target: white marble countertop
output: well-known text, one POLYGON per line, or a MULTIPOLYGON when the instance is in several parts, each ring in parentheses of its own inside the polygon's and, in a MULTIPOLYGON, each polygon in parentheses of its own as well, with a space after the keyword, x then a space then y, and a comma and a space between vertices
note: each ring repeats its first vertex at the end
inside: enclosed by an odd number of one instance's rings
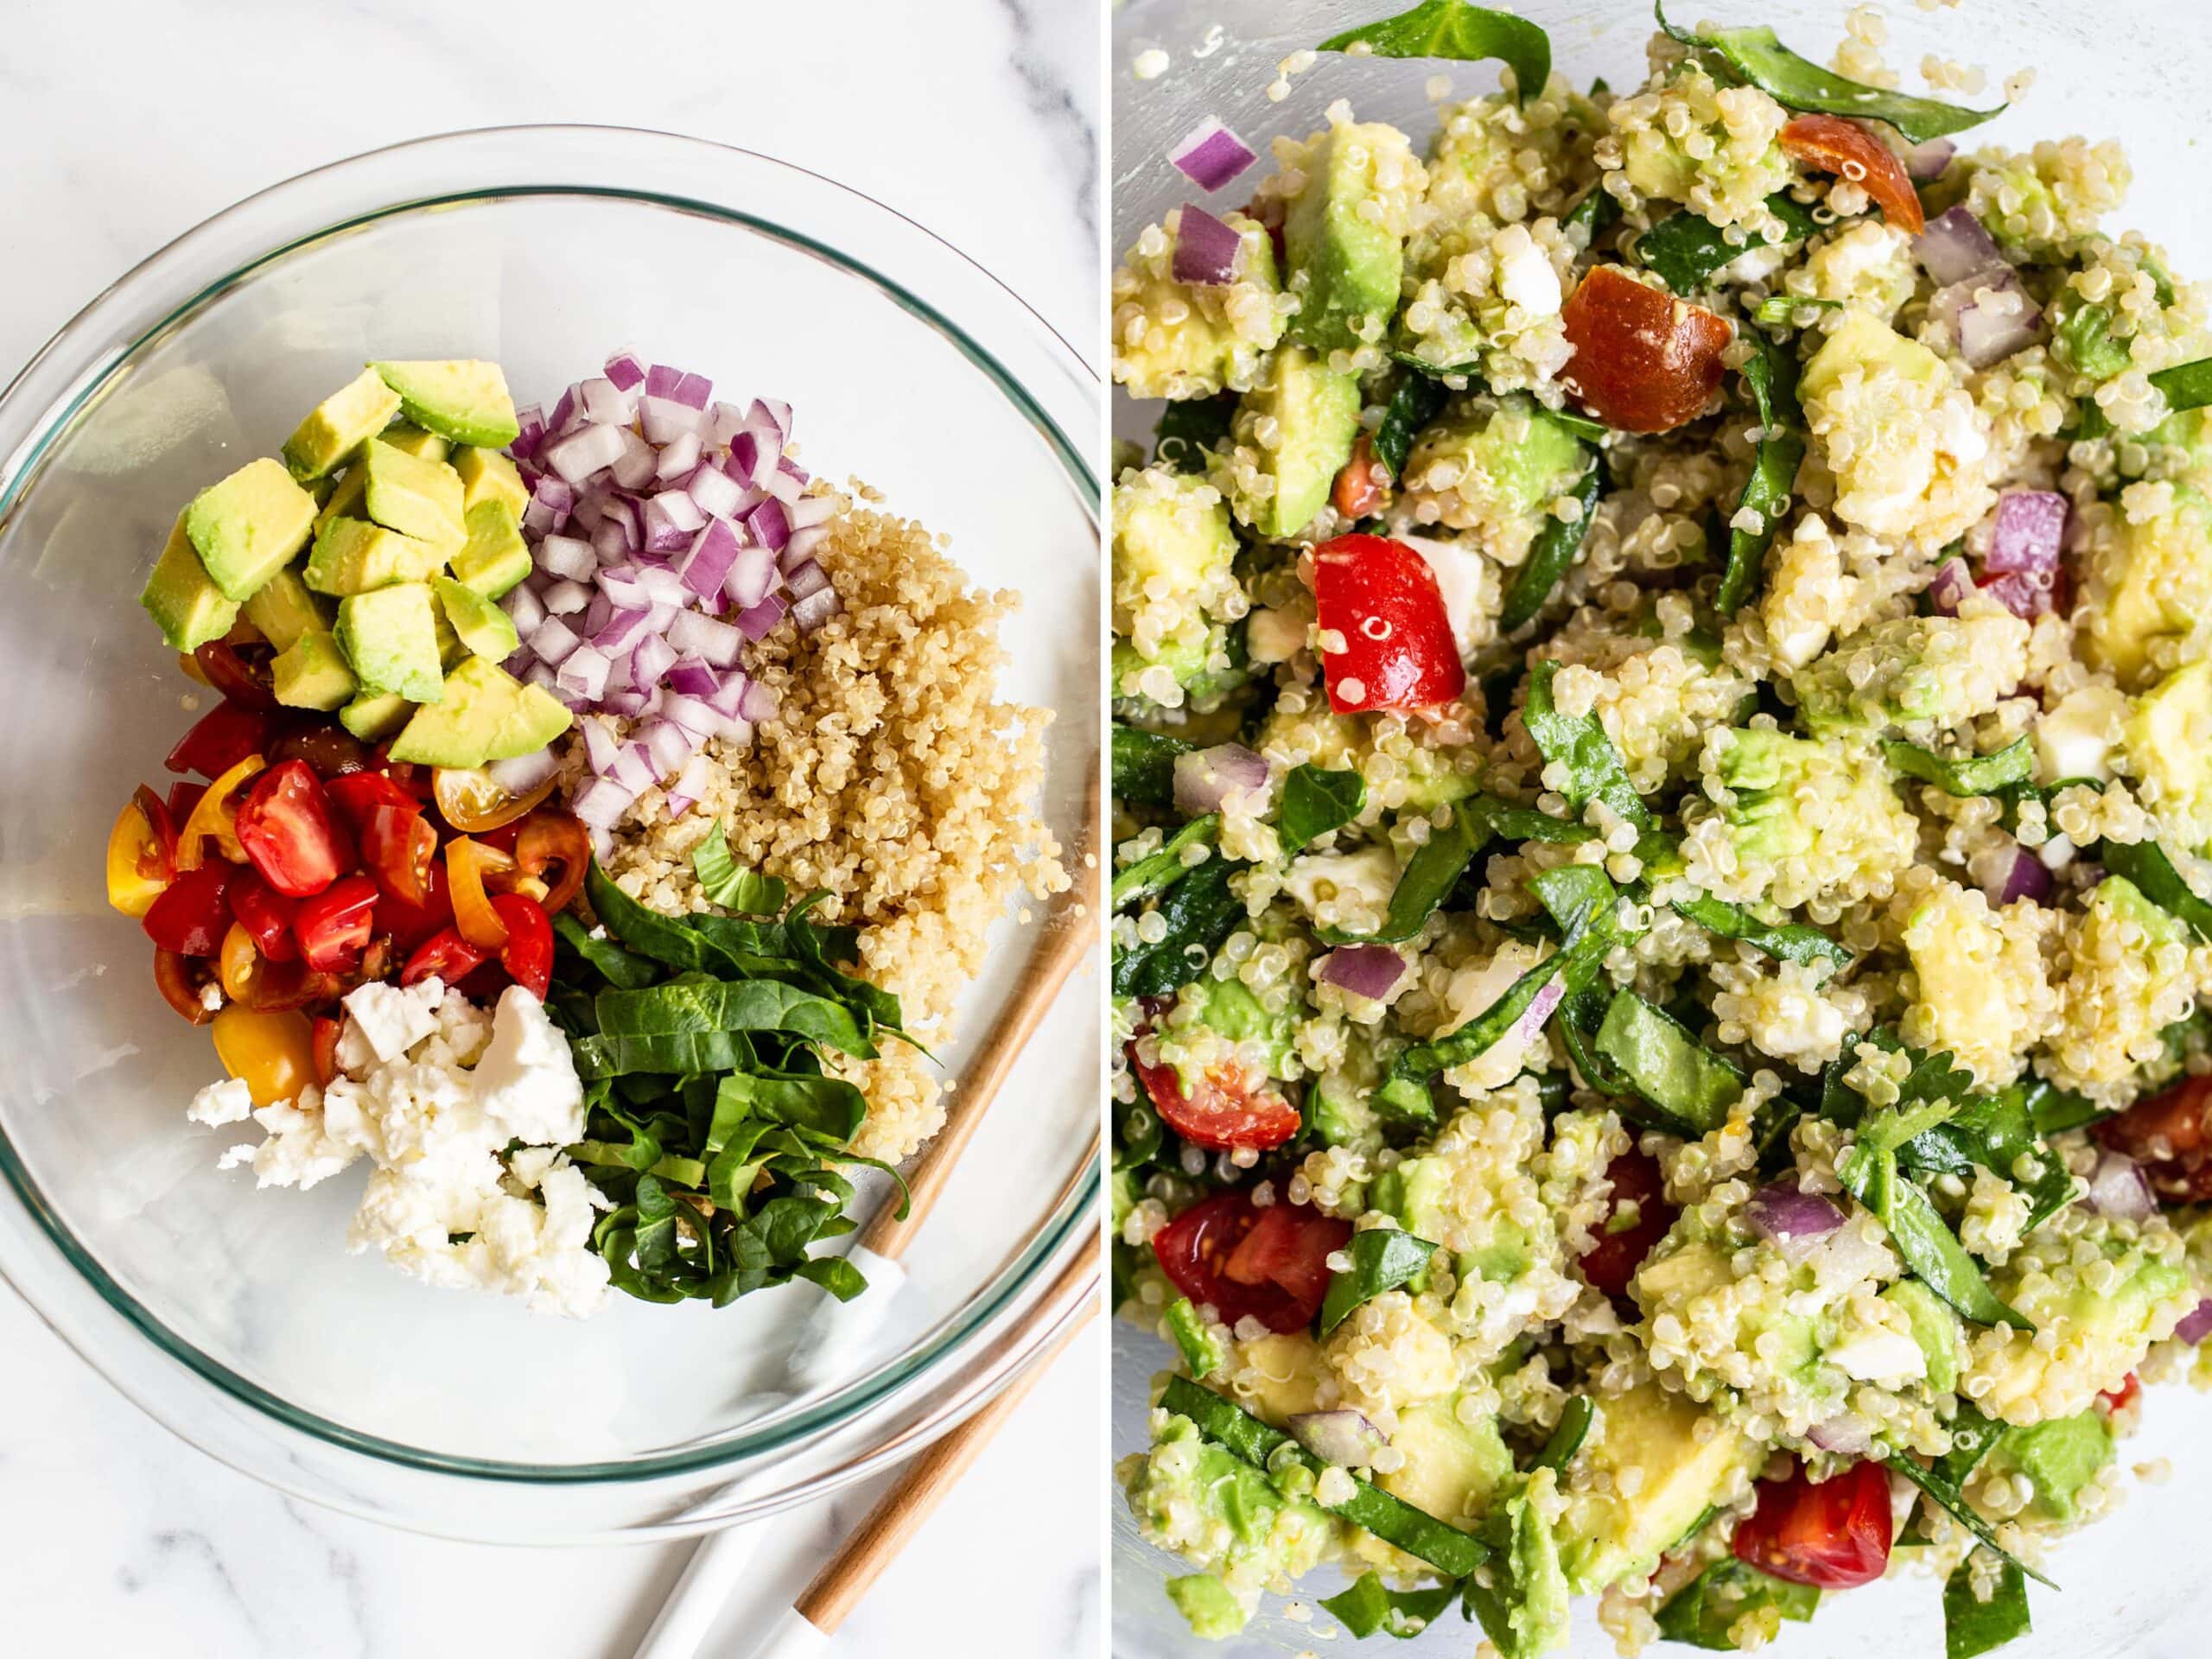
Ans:
MULTIPOLYGON (((596 122, 677 130, 799 162, 897 207, 982 261, 1083 351, 1096 359, 1099 12, 1094 0, 817 0, 805 6, 455 6, 448 0, 361 0, 302 8, 270 0, 12 0, 0 86, 10 256, 0 268, 0 379, 109 281, 207 214, 282 177, 358 151, 442 130, 536 121, 596 122), (491 73, 481 35, 493 16, 505 56, 491 73)), ((280 1497, 177 1441, 115 1394, 0 1285, 0 1593, 10 1652, 68 1651, 138 1659, 430 1659, 528 1650, 543 1659, 620 1659, 631 1652, 682 1567, 688 1546, 543 1552, 459 1545, 392 1532, 280 1497)), ((1096 1651, 1101 1616, 1103 1339, 1096 1328, 1080 1338, 846 1626, 836 1650, 858 1656, 1096 1651)), ((742 1659, 754 1619, 779 1607, 874 1497, 871 1484, 787 1518, 754 1569, 752 1604, 727 1609, 705 1652, 742 1659)))

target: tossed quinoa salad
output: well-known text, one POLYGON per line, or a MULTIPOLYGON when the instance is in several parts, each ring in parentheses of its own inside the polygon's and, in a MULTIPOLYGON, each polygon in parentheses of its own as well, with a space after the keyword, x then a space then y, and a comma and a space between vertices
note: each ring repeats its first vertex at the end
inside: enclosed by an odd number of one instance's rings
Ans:
POLYGON ((1324 54, 1502 60, 1502 92, 1439 105, 1421 137, 1331 107, 1323 130, 1273 138, 1274 171, 1212 121, 1175 150, 1192 197, 1139 237, 1113 282, 1114 375, 1132 398, 1167 400, 1153 454, 1126 456, 1113 496, 1115 1300, 1173 1344, 1144 1451, 1118 1470, 1142 1535, 1188 1562, 1167 1591, 1200 1636, 1236 1633, 1273 1591, 1321 1633, 1405 1635, 1464 1614, 1505 1659, 1559 1650, 1580 1596, 1625 1654, 1657 1641, 1748 1650, 1885 1575, 1944 1618, 1947 1659, 1970 1659, 2024 1634, 2071 1532, 2114 1509, 2145 1382, 2212 1376, 2194 1346, 2212 1331, 2212 442, 2207 296, 2114 215, 2131 176, 2118 147, 2074 138, 2012 150, 1971 131, 2002 111, 1901 92, 1866 11, 1826 69, 1755 26, 1659 21, 1641 85, 1570 86, 1534 24, 1446 0, 1318 44, 1324 54))

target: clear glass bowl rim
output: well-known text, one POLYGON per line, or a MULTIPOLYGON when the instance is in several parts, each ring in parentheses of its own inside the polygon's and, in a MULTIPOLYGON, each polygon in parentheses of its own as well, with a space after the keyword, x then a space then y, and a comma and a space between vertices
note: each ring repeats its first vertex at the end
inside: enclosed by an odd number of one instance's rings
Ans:
MULTIPOLYGON (((720 201, 629 186, 536 181, 409 194, 327 223, 295 200, 397 161, 440 161, 493 142, 544 147, 552 163, 561 145, 582 142, 602 149, 675 148, 736 169, 766 168, 841 197, 851 211, 894 223, 886 227, 987 280, 1073 381, 1103 397, 1098 376, 1057 330, 992 272, 915 219, 834 179, 760 152, 652 129, 550 123, 461 130, 366 150, 283 179, 202 219, 130 268, 67 320, 0 390, 0 439, 22 397, 36 392, 41 372, 60 369, 71 381, 32 416, 29 436, 0 456, 0 522, 4 522, 52 442, 133 355, 173 325, 261 268, 308 245, 407 212, 505 197, 581 195, 628 200, 730 222, 808 253, 870 283, 921 319, 981 370, 1048 443, 1096 528, 1099 491, 1086 446, 1071 437, 997 355, 905 283, 815 236, 720 201), (302 226, 195 289, 119 346, 92 340, 108 310, 162 284, 174 265, 251 213, 280 208, 302 226), (61 359, 79 344, 98 349, 88 363, 72 372, 61 359)), ((187 1343, 114 1280, 59 1219, 4 1133, 0 1133, 0 1178, 56 1249, 112 1310, 174 1362, 276 1421, 342 1449, 431 1474, 536 1485, 641 1482, 709 1471, 839 1429, 967 1351, 1004 1311, 1047 1280, 1050 1266, 1094 1240, 1097 1219, 1096 1146, 1022 1254, 933 1338, 804 1408, 770 1419, 767 1426, 678 1452, 615 1462, 544 1465, 474 1459, 425 1451, 346 1427, 278 1397, 187 1343)), ((1095 1270, 1055 1307, 1030 1310, 1026 1340, 879 1452, 847 1460, 827 1483, 840 1485, 950 1427, 1048 1342, 1098 1287, 1095 1270)), ((0 1262, 0 1274, 55 1333, 105 1376, 105 1368, 0 1262)))

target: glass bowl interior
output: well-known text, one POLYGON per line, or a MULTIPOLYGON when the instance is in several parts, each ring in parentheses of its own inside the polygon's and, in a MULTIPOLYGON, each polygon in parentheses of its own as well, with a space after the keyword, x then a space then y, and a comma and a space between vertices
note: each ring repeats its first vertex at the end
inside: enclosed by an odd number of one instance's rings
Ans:
MULTIPOLYGON (((2165 0, 2008 0, 2000 9, 1885 7, 1888 61, 1916 91, 1923 53, 1986 66, 1988 90, 1964 101, 1985 108, 2001 101, 2003 79, 2023 67, 2036 71, 2032 89, 2002 118, 1960 139, 2018 149, 2076 133, 2126 144, 2135 182, 2107 229, 2138 228, 2171 251, 2177 270, 2202 280, 2212 274, 2212 226, 2198 207, 2203 115, 2194 91, 2212 71, 2212 29, 2183 26, 2165 0)), ((1272 136, 1304 136, 1323 126, 1326 105, 1347 98, 1360 119, 1393 121, 1425 144, 1436 123, 1425 83, 1443 73, 1459 99, 1496 87, 1495 65, 1322 58, 1279 104, 1266 96, 1281 60, 1339 31, 1402 9, 1370 0, 1125 0, 1114 12, 1112 192, 1116 254, 1179 203, 1205 200, 1165 156, 1208 115, 1220 119, 1266 156, 1272 136), (1138 53, 1155 47, 1169 54, 1166 72, 1141 82, 1128 72, 1138 53)), ((2051 1567, 2066 1593, 2034 1592, 2035 1635, 2004 1650, 2022 1659, 2177 1659, 2206 1650, 2191 1624, 2212 1602, 2201 1574, 2179 1570, 2172 1544, 2194 1522, 2187 1475, 2212 1459, 2212 1398, 2171 1388, 2151 1395, 2144 1433, 2122 1449, 2129 1463, 2171 1457, 2180 1478, 2170 1485, 2132 1485, 2126 1509, 2066 1542, 2051 1567)), ((1239 1639, 1204 1644, 1192 1638, 1160 1585, 1188 1567, 1140 1540, 1125 1503, 1114 1503, 1115 1643, 1121 1659, 1207 1653, 1219 1659, 1314 1649, 1334 1622, 1312 1603, 1342 1586, 1332 1573, 1300 1586, 1306 1620, 1287 1617, 1277 1597, 1239 1639)), ((1795 1659, 1891 1651, 1932 1654, 1941 1648, 1937 1586, 1915 1582, 1827 1600, 1814 1624, 1789 1627, 1775 1651, 1795 1659)), ((1579 86, 1604 74, 1617 86, 1641 74, 1653 22, 1649 0, 1522 0, 1510 8, 1548 29, 1558 70, 1579 86)), ((1847 6, 1836 0, 1682 0, 1668 10, 1676 22, 1770 23, 1795 50, 1825 62, 1840 36, 1847 6)), ((1145 1446, 1148 1378, 1169 1362, 1167 1346, 1122 1322, 1114 1334, 1113 1449, 1117 1457, 1145 1446)), ((1391 1650, 1409 1659, 1466 1652, 1474 1638, 1455 1615, 1391 1650)), ((1118 435, 1147 442, 1159 408, 1116 397, 1112 421, 1118 435)), ((1586 1605, 1579 1611, 1571 1652, 1595 1656, 1613 1650, 1586 1605)), ((1218 200, 1235 205, 1262 175, 1257 168, 1226 188, 1218 200)))
MULTIPOLYGON (((547 130, 461 136, 358 159, 255 198, 159 254, 74 321, 0 403, 0 565, 20 599, 0 611, 14 717, 0 733, 0 981, 9 993, 0 1024, 0 1264, 53 1325, 172 1427, 309 1495, 447 1529, 449 1479, 569 1487, 556 1532, 677 1524, 700 1488, 829 1437, 865 1458, 871 1421, 906 1426, 957 1409, 1017 1313, 1090 1233, 1098 1020, 1079 976, 1032 1046, 906 1261, 910 1282, 833 1378, 794 1399, 783 1372, 792 1328, 820 1296, 804 1285, 715 1310, 615 1299, 591 1322, 543 1319, 496 1299, 433 1291, 343 1247, 361 1169, 308 1192, 253 1192, 251 1171, 216 1172, 216 1154, 238 1135, 187 1125, 181 1106, 218 1069, 207 1040, 160 1003, 143 933, 105 906, 101 851, 113 812, 194 717, 194 692, 133 601, 178 506, 206 482, 279 444, 302 412, 372 359, 478 356, 500 360, 519 401, 551 400, 618 346, 710 374, 721 396, 789 400, 807 467, 879 489, 892 509, 942 533, 976 584, 1022 593, 1002 630, 1004 696, 1054 709, 1045 816, 1064 846, 1082 841, 1096 734, 1097 531, 1088 455, 1098 394, 1088 370, 1010 295, 920 230, 857 195, 762 158, 656 135, 547 130), (575 1489, 626 1482, 648 1491, 597 1506, 575 1489)), ((1014 988, 1040 930, 1005 918, 941 1058, 953 1076, 1014 988)))

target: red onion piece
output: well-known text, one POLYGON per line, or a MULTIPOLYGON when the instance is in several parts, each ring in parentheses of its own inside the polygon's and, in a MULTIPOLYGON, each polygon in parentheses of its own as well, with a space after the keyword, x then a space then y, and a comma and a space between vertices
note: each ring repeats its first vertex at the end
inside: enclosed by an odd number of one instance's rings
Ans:
POLYGON ((706 734, 692 733, 673 721, 651 717, 639 728, 656 779, 673 774, 702 746, 706 734))
POLYGON ((666 813, 671 819, 681 816, 702 796, 713 773, 704 754, 695 757, 683 767, 668 790, 666 797, 666 813))
POLYGON ((643 563, 637 568, 636 580, 652 606, 671 607, 669 617, 656 619, 654 626, 664 630, 676 611, 690 604, 693 596, 678 575, 664 564, 643 563))
POLYGON ((2178 1338, 2191 1344, 2200 1344, 2208 1334, 2212 1334, 2212 1298, 2201 1299, 2196 1308, 2177 1325, 2174 1334, 2178 1338))
POLYGON ((1815 1425, 1808 1433, 1807 1438, 1823 1451, 1846 1457, 1864 1457, 1872 1450, 1873 1438, 1870 1427, 1861 1418, 1846 1413, 1815 1425))
MULTIPOLYGON (((769 595, 777 576, 775 557, 766 548, 754 545, 738 548, 724 582, 724 591, 731 601, 743 610, 755 607, 769 595)), ((741 616, 738 626, 744 626, 741 616)))
POLYGON ((779 694, 757 679, 747 683, 741 705, 741 713, 743 719, 756 724, 764 723, 776 718, 779 711, 779 694))
POLYGON ((609 467, 609 475, 614 483, 624 490, 643 489, 652 481, 657 463, 657 451, 626 427, 619 429, 622 442, 622 453, 609 467))
POLYGON ((779 452, 790 439, 793 429, 791 406, 782 399, 756 398, 751 404, 747 416, 748 422, 764 423, 774 433, 774 446, 779 452))
POLYGON ((588 702, 600 697, 605 690, 609 666, 608 658, 590 645, 580 645, 560 664, 556 676, 556 688, 588 702))
POLYGON ((1290 1433, 1306 1450, 1326 1463, 1345 1468, 1370 1466, 1389 1441, 1376 1427, 1358 1411, 1344 1408, 1291 1414, 1286 1421, 1290 1433))
POLYGON ((635 391, 643 385, 647 372, 643 361, 633 353, 626 350, 613 354, 606 361, 603 371, 605 377, 620 391, 626 392, 635 391))
POLYGON ((515 625, 518 636, 527 638, 546 619, 547 612, 537 594, 525 584, 513 588, 502 602, 506 613, 515 625))
POLYGON ((1247 169, 1257 157, 1255 152, 1217 119, 1209 117, 1169 152, 1171 162, 1203 189, 1211 193, 1221 189, 1247 169))
POLYGON ((665 445, 684 433, 700 431, 706 423, 703 412, 683 404, 648 393, 639 402, 639 420, 645 439, 654 445, 665 445))
POLYGON ((1403 976, 1406 964, 1399 951, 1389 944, 1370 944, 1343 947, 1331 953, 1323 966, 1321 981, 1354 995, 1378 1000, 1387 996, 1403 976))
POLYGON ((1949 327, 1959 342, 1961 353, 1973 368, 1986 368, 2034 342, 2042 315, 2012 267, 2000 263, 1942 288, 1929 302, 1929 316, 1949 327))
POLYGON ((634 416, 634 401, 607 378, 594 377, 581 383, 578 388, 579 399, 588 420, 599 423, 619 426, 626 424, 634 416))
POLYGON ((686 492, 702 512, 712 517, 728 520, 734 518, 744 494, 743 487, 716 467, 703 465, 696 469, 685 484, 686 492))
POLYGON ((783 503, 772 497, 760 503, 746 516, 745 522, 753 538, 772 552, 782 552, 791 535, 790 521, 783 503))
POLYGON ((1176 281, 1193 285, 1220 286, 1234 283, 1243 242, 1236 231, 1197 207, 1186 205, 1181 209, 1171 272, 1176 281))
POLYGON ((625 429, 613 425, 587 424, 548 447, 543 454, 548 467, 568 484, 575 485, 611 465, 626 451, 623 438, 625 429))
POLYGON ((1940 615, 1955 616, 1962 601, 1977 591, 1970 569, 1962 559, 1953 557, 1938 568, 1926 591, 1931 606, 1940 615))
POLYGON ((2050 575, 2059 569, 2070 505, 2067 497, 2056 492, 2012 490, 2000 494, 1988 550, 1982 561, 1983 571, 1994 575, 2014 573, 2050 575))
POLYGON ((596 553, 588 542, 562 535, 548 535, 540 541, 536 553, 538 568, 555 575, 575 582, 594 579, 601 569, 596 553))
POLYGON ((689 591, 702 601, 714 599, 721 591, 740 550, 737 537, 728 524, 719 519, 708 520, 677 566, 678 573, 689 591))
POLYGON ((629 810, 636 796, 609 778, 594 779, 577 795, 570 809, 588 826, 599 830, 610 830, 629 810))
POLYGON ((556 669, 582 643, 577 636, 560 618, 550 616, 530 636, 528 645, 540 661, 556 669))
POLYGON ((566 388, 555 404, 546 422, 546 431, 549 438, 556 438, 568 433, 579 416, 575 385, 566 388))
POLYGON ((786 505, 799 499, 804 494, 804 475, 779 462, 777 470, 761 481, 761 487, 770 495, 786 505))
POLYGON ((1771 1184, 1755 1193, 1745 1207, 1745 1219, 1757 1234, 1776 1245, 1792 1261, 1801 1261, 1820 1241, 1840 1227, 1847 1218, 1843 1211, 1826 1196, 1802 1192, 1794 1183, 1786 1179, 1771 1184))
POLYGON ((519 461, 534 456, 545 435, 545 422, 541 406, 534 404, 522 406, 517 412, 518 435, 509 447, 509 453, 519 461))
POLYGON ((588 607, 593 595, 592 590, 574 580, 564 580, 550 584, 542 597, 545 610, 554 616, 569 616, 584 611, 588 607))
POLYGON ((741 715, 744 695, 749 683, 748 677, 741 670, 732 670, 721 676, 716 688, 705 694, 705 700, 716 713, 728 720, 741 715))
POLYGON ((587 763, 594 776, 609 776, 613 772, 620 750, 612 726, 605 720, 588 719, 579 722, 582 729, 587 763))
POLYGON ((1938 287, 1948 287, 1980 272, 2004 264, 2002 254, 1993 238, 1975 216, 1962 206, 1955 207, 1929 221, 1915 241, 1914 251, 1923 268, 1938 287))
POLYGON ((1562 979, 1555 976, 1543 985, 1512 1028, 1511 1038, 1524 1046, 1535 1040, 1565 998, 1566 988, 1562 979))
POLYGON ((817 495, 805 497, 785 507, 785 517, 794 536, 806 529, 826 524, 834 512, 836 504, 830 496, 817 495))
POLYGON ((674 480, 688 474, 699 464, 703 448, 702 435, 696 431, 681 434, 660 451, 653 475, 662 480, 674 480))
POLYGON ((658 686, 680 654, 664 636, 649 632, 633 649, 632 655, 632 680, 635 687, 649 690, 658 686))
POLYGON ((701 530, 707 522, 705 515, 685 490, 671 489, 653 495, 645 505, 648 514, 658 507, 668 522, 690 535, 701 530))
MULTIPOLYGON (((643 545, 645 552, 665 555, 685 548, 698 526, 680 524, 671 515, 661 497, 655 497, 645 503, 644 512, 645 530, 643 545)), ((697 510, 688 496, 677 494, 688 508, 687 518, 697 510)))
POLYGON ((2026 573, 2016 573, 1988 578, 1980 584, 1980 591, 2020 618, 2031 621, 2052 610, 2055 600, 2055 581, 2026 573))
POLYGON ((708 422, 703 435, 709 449, 727 448, 744 423, 744 413, 732 404, 718 402, 709 407, 708 422))
POLYGON ((1269 781, 1269 766, 1263 758, 1245 747, 1230 742, 1178 756, 1173 767, 1173 801, 1178 810, 1192 817, 1218 810, 1230 792, 1261 789, 1269 781))
POLYGON ((748 639, 757 642, 766 638, 785 617, 787 607, 781 596, 771 594, 760 603, 743 611, 734 619, 735 624, 748 639))
POLYGON ((559 760, 555 750, 549 747, 529 755, 491 762, 486 770, 495 784, 512 796, 526 794, 558 771, 559 760))
POLYGON ((790 613, 800 633, 810 633, 840 609, 840 603, 834 591, 825 589, 797 600, 792 606, 790 613))
POLYGON ((2157 1210, 2156 1198, 2148 1179, 2136 1161, 2110 1149, 2101 1150, 2082 1202, 2094 1212, 2117 1219, 2139 1222, 2149 1218, 2157 1210))
POLYGON ((1922 143, 1908 152, 1905 162, 1908 177, 1916 183, 1930 182, 1940 177, 1955 155, 1957 144, 1948 137, 1937 137, 1922 143))
POLYGON ((694 735, 702 739, 715 734, 723 717, 703 700, 684 696, 664 693, 659 709, 664 717, 694 735))
POLYGON ((785 574, 785 582, 794 600, 805 598, 830 586, 829 579, 819 565, 810 561, 805 561, 786 570, 785 574))
POLYGON ((2035 854, 2016 844, 2005 856, 1990 880, 1983 884, 1982 890, 1993 906, 1999 908, 2024 898, 2041 904, 2049 899, 2054 886, 2051 874, 2035 854))

